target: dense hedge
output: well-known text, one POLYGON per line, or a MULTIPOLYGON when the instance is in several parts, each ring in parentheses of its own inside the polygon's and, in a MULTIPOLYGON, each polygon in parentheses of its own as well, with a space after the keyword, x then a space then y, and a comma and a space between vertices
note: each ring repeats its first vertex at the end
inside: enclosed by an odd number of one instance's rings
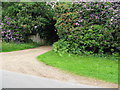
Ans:
POLYGON ((120 3, 118 2, 75 2, 73 3, 58 3, 56 7, 55 8, 55 15, 54 19, 57 20, 56 24, 55 24, 60 40, 54 44, 54 50, 60 52, 67 52, 76 54, 87 53, 85 54, 94 53, 112 53, 119 52, 120 50, 120 29, 119 25, 120 21, 119 9, 120 3))
POLYGON ((53 10, 50 5, 45 2, 13 2, 15 3, 8 2, 4 2, 3 5, 3 23, 1 23, 1 24, 3 28, 2 36, 4 40, 8 41, 12 40, 21 41, 27 41, 27 36, 31 35, 31 34, 35 35, 33 34, 39 33, 41 38, 42 38, 46 39, 50 41, 54 41, 56 39, 54 38, 49 38, 52 36, 57 37, 56 34, 55 30, 54 32, 54 28, 55 20, 54 22, 53 17, 54 13, 53 10), (7 32, 8 32, 8 31, 12 33, 11 34, 9 33, 5 33, 7 32), (21 37, 19 38, 19 36, 18 34, 20 34, 21 37), (15 36, 18 35, 18 36, 18 37, 15 36), (16 39, 17 38, 18 38, 20 39, 16 39), (7 38, 6 36, 7 34, 7 38), (16 32, 17 30, 17 33, 16 32))
POLYGON ((1 31, 2 35, 2 40, 9 42, 12 41, 18 42, 16 41, 22 42, 24 40, 23 37, 22 33, 19 27, 17 27, 19 26, 15 24, 15 20, 6 16, 3 18, 2 24, 1 22, 0 24, 2 27, 2 33, 1 31))

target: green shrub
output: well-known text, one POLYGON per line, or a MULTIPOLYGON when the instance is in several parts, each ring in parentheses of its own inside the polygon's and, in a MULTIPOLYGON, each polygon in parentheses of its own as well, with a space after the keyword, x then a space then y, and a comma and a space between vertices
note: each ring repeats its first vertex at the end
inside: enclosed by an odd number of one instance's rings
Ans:
MULTIPOLYGON (((38 33, 40 34, 40 38, 46 39, 50 41, 54 41, 52 37, 52 39, 49 37, 53 36, 57 37, 56 34, 56 32, 54 30, 54 25, 55 21, 53 19, 54 12, 50 5, 45 2, 3 2, 3 18, 3 22, 6 26, 6 22, 4 22, 5 21, 4 17, 12 18, 9 21, 10 24, 8 26, 10 27, 6 28, 7 27, 3 26, 6 31, 10 30, 14 30, 15 29, 10 26, 11 24, 14 27, 18 26, 17 27, 19 28, 18 31, 19 32, 21 33, 24 40, 25 41, 26 41, 28 36, 31 35, 37 34, 38 33)), ((5 37, 4 35, 3 37, 5 37)))
POLYGON ((3 20, 1 24, 0 22, 0 26, 2 26, 2 33, 1 31, 2 36, 2 40, 8 42, 12 41, 13 43, 13 41, 16 42, 23 42, 24 40, 23 35, 20 28, 16 25, 16 20, 13 19, 6 16, 3 18, 3 20))
MULTIPOLYGON (((120 30, 118 22, 119 23, 120 21, 118 11, 118 10, 120 3, 118 2, 111 2, 113 3, 107 2, 76 2, 72 3, 58 3, 56 7, 55 6, 55 11, 56 13, 54 19, 58 21, 56 22, 55 26, 56 28, 60 39, 64 39, 63 43, 66 42, 70 43, 69 44, 69 47, 64 46, 62 47, 66 47, 67 51, 67 52, 77 54, 85 53, 88 54, 95 53, 99 53, 103 54, 104 53, 108 53, 110 54, 115 52, 119 52, 120 50, 119 45, 120 47, 120 35, 119 30, 120 30)), ((59 43, 57 47, 59 47, 60 44, 59 43)), ((59 52, 59 49, 58 50, 59 52)))
POLYGON ((58 40, 60 41, 54 43, 53 47, 55 47, 53 49, 54 51, 59 53, 60 56, 65 53, 68 52, 68 49, 70 45, 69 46, 69 42, 66 41, 61 39, 62 40, 58 40))

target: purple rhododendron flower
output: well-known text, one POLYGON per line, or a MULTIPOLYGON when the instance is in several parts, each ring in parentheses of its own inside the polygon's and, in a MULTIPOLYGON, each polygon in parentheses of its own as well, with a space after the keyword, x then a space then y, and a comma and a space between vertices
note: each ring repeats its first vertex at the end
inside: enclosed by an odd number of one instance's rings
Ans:
POLYGON ((16 26, 16 29, 18 29, 18 26, 16 26))
POLYGON ((11 32, 11 30, 6 31, 9 32, 11 32))
POLYGON ((79 23, 75 23, 75 25, 81 25, 79 23))
POLYGON ((86 7, 86 4, 83 6, 86 7))
POLYGON ((117 20, 120 22, 120 19, 117 20))
POLYGON ((7 23, 8 24, 10 24, 9 20, 7 23))
POLYGON ((0 25, 5 25, 2 23, 0 23, 0 25))
POLYGON ((4 31, 0 32, 3 33, 4 33, 4 31))
POLYGON ((5 17, 6 20, 12 19, 6 16, 5 17))
POLYGON ((112 6, 110 9, 109 7, 109 10, 113 10, 112 6))
POLYGON ((94 16, 94 14, 90 14, 90 16, 94 16))
POLYGON ((96 15, 96 19, 99 19, 98 15, 97 17, 96 15))

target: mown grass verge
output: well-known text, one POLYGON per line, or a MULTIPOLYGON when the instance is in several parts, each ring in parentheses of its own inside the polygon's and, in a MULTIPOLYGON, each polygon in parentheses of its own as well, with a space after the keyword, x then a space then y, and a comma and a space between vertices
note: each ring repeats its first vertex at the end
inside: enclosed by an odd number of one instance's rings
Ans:
POLYGON ((50 51, 46 53, 37 57, 39 61, 41 61, 48 65, 58 68, 77 75, 84 76, 96 79, 101 80, 108 82, 112 82, 113 83, 118 84, 118 60, 111 58, 111 59, 107 57, 103 57, 91 56, 83 56, 85 55, 81 56, 65 54, 61 56, 57 53, 54 52, 54 51, 50 51))
POLYGON ((0 52, 6 52, 15 51, 22 50, 26 49, 33 48, 40 46, 39 44, 33 43, 15 43, 11 42, 7 43, 6 42, 2 42, 1 44, 1 48, 0 52))

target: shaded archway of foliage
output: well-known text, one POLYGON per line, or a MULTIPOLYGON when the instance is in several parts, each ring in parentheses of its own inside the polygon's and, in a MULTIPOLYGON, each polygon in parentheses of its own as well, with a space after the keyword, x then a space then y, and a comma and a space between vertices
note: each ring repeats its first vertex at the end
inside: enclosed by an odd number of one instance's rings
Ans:
POLYGON ((85 54, 94 53, 110 53, 120 52, 120 29, 119 25, 120 21, 119 9, 120 3, 118 2, 75 2, 71 3, 71 2, 69 3, 58 3, 58 4, 55 8, 55 14, 56 12, 54 19, 57 20, 57 23, 55 24, 60 40, 54 44, 54 50, 58 52, 67 52, 76 54, 87 53, 85 54))
POLYGON ((50 5, 45 2, 3 2, 2 6, 3 8, 3 23, 1 23, 3 31, 2 30, 2 34, 3 40, 8 41, 15 41, 26 42, 29 35, 33 35, 37 33, 39 33, 41 38, 46 39, 48 41, 53 42, 57 40, 57 38, 58 38, 54 29, 54 23, 55 21, 53 19, 54 12, 50 5))

